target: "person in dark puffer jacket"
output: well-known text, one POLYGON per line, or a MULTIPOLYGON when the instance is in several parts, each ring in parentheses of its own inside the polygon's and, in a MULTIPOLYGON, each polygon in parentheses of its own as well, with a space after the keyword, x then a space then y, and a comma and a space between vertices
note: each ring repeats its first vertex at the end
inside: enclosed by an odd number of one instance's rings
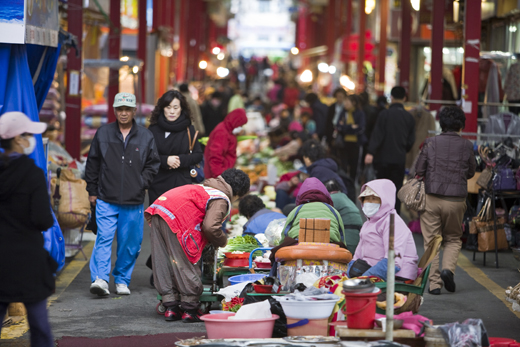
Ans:
POLYGON ((467 180, 474 176, 476 168, 476 162, 471 142, 461 137, 460 133, 465 125, 466 115, 459 107, 445 107, 440 114, 441 134, 425 141, 416 165, 416 176, 424 177, 426 198, 426 209, 420 217, 425 249, 430 241, 437 235, 442 235, 444 246, 442 265, 442 272, 439 268, 439 255, 435 258, 431 265, 429 279, 429 293, 435 295, 440 295, 443 284, 450 293, 455 291, 454 273, 457 265, 457 259, 461 249, 462 223, 463 216, 466 209, 467 185, 467 180))
POLYGON ((105 296, 110 294, 108 285, 111 265, 111 247, 117 231, 117 260, 112 274, 116 285, 116 295, 129 295, 130 291, 128 287, 136 260, 140 252, 143 235, 144 214, 143 207, 145 192, 152 182, 159 169, 160 161, 153 135, 149 130, 136 124, 134 119, 136 112, 136 100, 134 94, 118 93, 115 97, 113 106, 116 114, 117 122, 104 125, 97 130, 90 148, 85 171, 85 177, 90 203, 96 206, 96 219, 98 231, 94 248, 90 262, 91 280, 90 293, 105 296))
POLYGON ((44 172, 28 156, 35 149, 36 141, 33 134, 42 134, 46 128, 46 123, 33 122, 21 112, 8 112, 0 116, 0 146, 4 150, 0 157, 0 319, 4 318, 9 302, 22 302, 26 308, 30 331, 31 346, 49 347, 54 345, 47 309, 47 298, 55 291, 55 281, 53 273, 57 270, 58 265, 44 248, 44 238, 42 233, 54 225, 44 172))
POLYGON ((340 186, 343 193, 347 194, 347 189, 342 179, 338 174, 338 165, 332 158, 325 158, 325 150, 318 140, 307 140, 302 147, 302 153, 305 165, 306 165, 308 174, 312 177, 316 177, 323 183, 324 183, 330 180, 335 180, 340 186))

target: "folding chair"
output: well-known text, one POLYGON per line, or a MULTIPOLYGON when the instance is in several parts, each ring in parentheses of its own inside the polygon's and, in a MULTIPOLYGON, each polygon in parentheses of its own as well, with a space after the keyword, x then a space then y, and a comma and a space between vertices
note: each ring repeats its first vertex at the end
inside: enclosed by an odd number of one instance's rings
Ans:
MULTIPOLYGON (((424 292, 428 279, 431 264, 435 257, 439 254, 442 241, 442 236, 438 235, 431 240, 419 262, 418 266, 422 271, 412 284, 400 283, 395 283, 395 292, 407 293, 407 301, 403 306, 395 310, 395 314, 410 311, 417 314, 421 302, 421 298, 424 292)), ((382 292, 386 292, 387 282, 380 282, 375 283, 376 287, 380 288, 382 292)), ((377 308, 377 313, 385 314, 384 310, 377 308)))

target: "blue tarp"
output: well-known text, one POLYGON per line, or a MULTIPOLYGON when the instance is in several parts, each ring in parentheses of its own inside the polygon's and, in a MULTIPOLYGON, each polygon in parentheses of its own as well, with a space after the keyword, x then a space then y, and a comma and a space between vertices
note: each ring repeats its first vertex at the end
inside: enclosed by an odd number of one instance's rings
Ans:
MULTIPOLYGON (((48 92, 54 74, 59 53, 59 48, 48 47, 41 67, 39 77, 35 84, 37 89, 36 93, 31 73, 37 70, 43 50, 33 45, 7 44, 0 43, 0 65, 2 69, 0 73, 0 115, 10 111, 21 111, 34 121, 39 121, 39 111, 48 92), (31 58, 27 59, 30 51, 31 58)), ((54 216, 55 223, 53 227, 44 233, 44 245, 51 255, 59 264, 59 271, 65 264, 65 246, 62 232, 57 221, 54 216)), ((37 145, 35 150, 30 156, 41 169, 47 174, 47 168, 41 135, 36 135, 37 145)))

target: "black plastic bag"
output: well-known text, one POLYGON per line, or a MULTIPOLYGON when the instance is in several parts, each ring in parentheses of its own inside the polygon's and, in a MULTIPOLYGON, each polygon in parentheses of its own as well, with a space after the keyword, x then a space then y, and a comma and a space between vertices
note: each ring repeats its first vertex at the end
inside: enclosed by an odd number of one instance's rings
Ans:
POLYGON ((94 235, 97 235, 98 225, 97 227, 96 214, 96 206, 92 204, 91 205, 91 214, 90 219, 85 228, 86 230, 90 230, 94 235))
POLYGON ((269 301, 271 308, 271 313, 279 316, 280 318, 275 321, 272 338, 279 338, 287 336, 287 320, 285 314, 281 305, 278 301, 267 295, 257 296, 251 296, 246 294, 255 291, 251 283, 244 288, 239 297, 244 299, 243 305, 249 304, 257 302, 261 302, 267 300, 269 301))

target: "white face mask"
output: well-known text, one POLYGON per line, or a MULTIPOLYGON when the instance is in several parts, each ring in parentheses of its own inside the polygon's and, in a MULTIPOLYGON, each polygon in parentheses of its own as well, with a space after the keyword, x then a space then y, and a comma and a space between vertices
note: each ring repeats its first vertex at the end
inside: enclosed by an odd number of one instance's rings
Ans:
POLYGON ((380 204, 376 203, 364 203, 362 209, 362 210, 367 217, 370 218, 374 216, 379 210, 380 208, 380 204))
POLYGON ((236 127, 238 128, 233 129, 232 133, 234 134, 232 135, 236 135, 240 133, 243 129, 241 126, 240 127, 236 127))
POLYGON ((29 142, 29 147, 24 147, 23 152, 26 155, 30 155, 34 150, 36 146, 36 141, 34 137, 32 136, 28 138, 26 138, 29 142))

